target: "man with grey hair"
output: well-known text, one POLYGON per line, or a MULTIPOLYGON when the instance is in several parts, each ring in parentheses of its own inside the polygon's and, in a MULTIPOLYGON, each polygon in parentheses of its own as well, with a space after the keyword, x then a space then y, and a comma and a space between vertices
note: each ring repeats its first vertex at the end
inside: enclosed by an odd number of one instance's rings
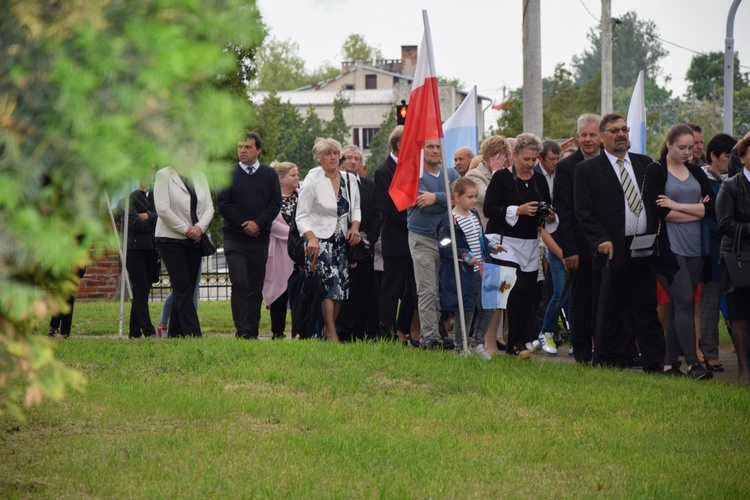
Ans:
MULTIPOLYGON (((367 304, 374 282, 374 257, 372 254, 367 260, 358 263, 349 269, 349 298, 342 303, 341 310, 337 320, 337 330, 340 341, 362 340, 366 337, 373 338, 377 332, 365 330, 368 309, 367 304)), ((357 178, 357 185, 351 188, 359 191, 361 217, 360 232, 372 249, 380 234, 380 210, 377 202, 375 185, 373 181, 359 174, 360 170, 364 163, 360 147, 353 145, 348 145, 342 148, 342 161, 339 169, 350 173, 357 178)))
POLYGON ((582 114, 577 121, 577 138, 579 150, 556 164, 556 177, 553 188, 553 197, 560 223, 557 233, 559 245, 562 251, 564 268, 571 272, 571 328, 572 332, 571 345, 576 361, 585 364, 590 363, 592 356, 593 330, 591 253, 588 242, 584 237, 577 222, 574 207, 574 178, 578 165, 585 160, 599 156, 601 142, 599 129, 600 117, 594 114, 582 114))
POLYGON ((470 164, 475 155, 471 148, 463 146, 457 149, 454 153, 454 164, 456 172, 461 176, 464 176, 468 170, 470 164))

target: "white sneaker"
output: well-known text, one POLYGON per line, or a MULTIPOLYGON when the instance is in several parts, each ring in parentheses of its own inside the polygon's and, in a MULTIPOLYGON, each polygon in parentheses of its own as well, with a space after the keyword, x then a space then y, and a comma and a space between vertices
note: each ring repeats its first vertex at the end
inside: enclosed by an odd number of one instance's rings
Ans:
POLYGON ((545 354, 551 356, 557 356, 557 348, 555 342, 553 338, 553 334, 545 332, 539 335, 538 339, 542 349, 545 354))
POLYGON ((480 344, 475 347, 473 352, 475 356, 479 357, 482 359, 486 360, 490 360, 491 359, 491 355, 487 353, 483 344, 480 344))
POLYGON ((574 356, 574 350, 572 345, 569 345, 568 354, 568 356, 574 356))
POLYGON ((534 342, 527 342, 525 345, 526 349, 531 353, 535 353, 539 350, 541 343, 537 340, 532 341, 534 342))

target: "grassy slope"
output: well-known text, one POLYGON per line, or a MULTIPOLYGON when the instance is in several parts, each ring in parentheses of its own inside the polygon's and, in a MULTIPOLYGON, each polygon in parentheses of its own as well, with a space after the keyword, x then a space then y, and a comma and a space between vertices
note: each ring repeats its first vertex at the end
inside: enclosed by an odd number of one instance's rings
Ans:
POLYGON ((119 497, 243 497, 250 496, 375 497, 578 497, 597 493, 617 497, 717 496, 737 498, 750 492, 747 471, 750 403, 747 390, 732 384, 704 383, 626 372, 588 369, 562 363, 527 362, 503 357, 486 363, 474 358, 456 358, 450 353, 423 352, 388 343, 335 345, 318 342, 243 342, 211 335, 204 340, 153 340, 79 339, 59 343, 58 357, 88 374, 89 384, 86 394, 71 394, 63 403, 47 403, 28 412, 29 421, 19 424, 0 416, 0 497, 21 495, 119 497))

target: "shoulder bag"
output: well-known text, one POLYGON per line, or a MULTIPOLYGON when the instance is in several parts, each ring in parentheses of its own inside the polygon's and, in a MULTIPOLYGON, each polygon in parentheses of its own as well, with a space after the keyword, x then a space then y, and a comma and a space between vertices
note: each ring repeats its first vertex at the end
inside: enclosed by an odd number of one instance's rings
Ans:
MULTIPOLYGON (((631 255, 632 258, 642 258, 651 256, 656 252, 658 256, 658 239, 660 234, 661 224, 661 220, 660 218, 656 234, 635 235, 630 245, 631 255)), ((636 216, 638 220, 643 209, 643 195, 645 187, 645 175, 644 178, 641 191, 641 198, 636 216)))
MULTIPOLYGON (((218 251, 207 232, 204 232, 201 236, 199 243, 201 255, 205 257, 213 255, 218 251)), ((191 217, 193 225, 197 225, 199 219, 197 215, 197 196, 194 190, 184 178, 183 181, 191 196, 191 217)))
POLYGON ((724 262, 730 278, 732 286, 736 289, 742 289, 750 287, 750 251, 740 251, 741 228, 737 228, 733 241, 732 252, 724 254, 724 262))
MULTIPOLYGON (((372 257, 372 249, 370 244, 365 235, 362 232, 360 242, 355 245, 350 245, 346 242, 346 251, 349 263, 357 263, 365 261, 372 257)), ((352 219, 351 219, 353 202, 352 197, 350 177, 347 172, 345 183, 346 183, 349 205, 349 212, 348 217, 349 227, 351 228, 352 219)))

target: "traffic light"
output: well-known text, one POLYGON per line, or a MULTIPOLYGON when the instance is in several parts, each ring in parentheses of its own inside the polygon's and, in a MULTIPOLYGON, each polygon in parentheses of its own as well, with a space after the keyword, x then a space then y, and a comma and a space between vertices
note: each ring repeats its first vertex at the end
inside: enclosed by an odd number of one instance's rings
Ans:
POLYGON ((397 119, 397 125, 404 125, 406 118, 408 106, 404 100, 402 99, 401 104, 397 105, 397 111, 396 109, 397 119))

